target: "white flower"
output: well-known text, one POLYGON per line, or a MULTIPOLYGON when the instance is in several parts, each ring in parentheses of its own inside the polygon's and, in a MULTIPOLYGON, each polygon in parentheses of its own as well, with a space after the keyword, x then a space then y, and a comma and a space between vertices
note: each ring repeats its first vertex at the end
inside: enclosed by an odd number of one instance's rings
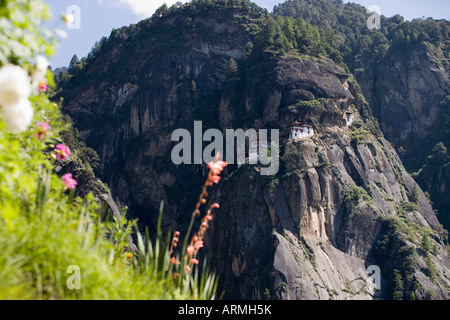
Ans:
POLYGON ((44 56, 40 55, 36 56, 36 61, 35 65, 36 69, 32 74, 31 76, 32 88, 36 88, 38 87, 40 83, 44 82, 46 79, 47 71, 49 66, 49 62, 44 56))
POLYGON ((38 71, 43 74, 46 74, 49 66, 49 62, 46 57, 42 56, 43 55, 38 55, 36 58, 36 65, 37 71, 38 71))
POLYGON ((6 65, 0 69, 0 105, 4 107, 17 104, 20 100, 28 98, 31 93, 31 87, 30 80, 28 76, 27 72, 18 66, 12 65, 6 65))
POLYGON ((33 119, 34 110, 31 104, 27 98, 22 98, 17 104, 13 105, 9 105, 2 108, 3 120, 5 121, 7 130, 14 133, 19 133, 24 131, 28 128, 31 123, 33 119))
POLYGON ((65 13, 67 14, 63 14, 63 18, 64 22, 68 25, 72 25, 75 20, 75 18, 73 14, 65 13))

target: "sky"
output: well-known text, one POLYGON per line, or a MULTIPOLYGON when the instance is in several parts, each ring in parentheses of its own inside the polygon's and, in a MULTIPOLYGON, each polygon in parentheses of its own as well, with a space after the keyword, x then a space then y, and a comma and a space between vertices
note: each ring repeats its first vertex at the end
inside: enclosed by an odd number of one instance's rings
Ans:
MULTIPOLYGON (((67 39, 60 38, 60 43, 55 55, 50 58, 53 69, 68 65, 74 53, 80 59, 88 54, 95 43, 104 36, 108 37, 112 29, 130 25, 151 16, 158 7, 165 3, 169 6, 173 4, 178 0, 44 0, 52 9, 52 18, 46 25, 48 29, 58 28, 64 30, 67 34, 67 39), (68 10, 75 15, 76 19, 70 30, 62 20, 60 15, 68 10), (75 7, 80 12, 72 11, 75 7)), ((424 17, 432 17, 436 19, 445 19, 450 20, 450 0, 359 0, 347 1, 343 3, 352 2, 368 7, 374 5, 378 6, 382 15, 390 17, 398 13, 408 20, 424 17)), ((271 12, 274 6, 283 0, 253 0, 256 4, 267 9, 271 12)))

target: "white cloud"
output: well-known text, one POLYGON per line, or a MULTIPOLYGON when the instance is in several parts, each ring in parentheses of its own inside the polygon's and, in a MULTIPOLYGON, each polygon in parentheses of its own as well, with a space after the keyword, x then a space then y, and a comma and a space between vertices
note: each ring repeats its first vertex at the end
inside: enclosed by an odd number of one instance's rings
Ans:
MULTIPOLYGON (((140 18, 146 18, 151 16, 156 10, 158 8, 165 3, 169 6, 169 7, 175 3, 180 0, 96 0, 101 5, 106 4, 104 3, 115 5, 121 5, 131 9, 134 14, 140 18)), ((184 3, 187 1, 180 1, 184 3)))

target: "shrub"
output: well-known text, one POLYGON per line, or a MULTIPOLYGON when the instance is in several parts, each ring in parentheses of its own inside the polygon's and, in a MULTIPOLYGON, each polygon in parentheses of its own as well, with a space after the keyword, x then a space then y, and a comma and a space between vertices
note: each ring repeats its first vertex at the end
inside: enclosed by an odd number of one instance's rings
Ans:
POLYGON ((419 207, 416 203, 410 202, 403 202, 401 205, 400 210, 402 211, 409 212, 413 212, 417 211, 420 212, 420 208, 419 207))
POLYGON ((367 137, 371 135, 371 132, 367 129, 365 125, 362 126, 358 128, 354 122, 354 125, 350 127, 349 135, 351 140, 351 145, 356 146, 363 143, 367 137))
MULTIPOLYGON (((182 256, 189 258, 169 269, 175 254, 161 238, 160 223, 154 245, 147 234, 145 241, 138 231, 138 249, 134 249, 129 237, 137 226, 137 221, 127 221, 124 214, 110 218, 97 204, 92 193, 87 193, 83 198, 75 196, 76 181, 70 171, 61 177, 64 166, 71 162, 71 157, 79 157, 81 161, 94 163, 99 161, 94 151, 79 142, 70 125, 64 121, 58 105, 51 103, 45 93, 48 85, 53 86, 53 79, 45 57, 53 53, 54 37, 45 38, 40 27, 49 16, 48 7, 39 0, 5 0, 0 15, 3 24, 11 24, 10 28, 1 28, 0 59, 0 116, 0 235, 0 299, 213 299, 216 293, 217 280, 204 263, 203 274, 199 273, 194 252, 187 250, 189 233, 185 237, 182 256), (15 84, 30 82, 31 91, 15 84), (63 142, 63 138, 71 140, 72 150, 63 142), (13 24, 18 32, 11 32, 13 24), (21 80, 8 83, 8 79, 21 80)), ((198 204, 192 218, 199 217, 199 206, 205 203, 206 186, 219 181, 218 161, 210 164, 211 171, 198 204)), ((207 227, 207 223, 212 217, 211 210, 219 205, 214 204, 203 218, 202 227, 195 235, 200 240, 207 227)))
POLYGON ((292 172, 296 170, 298 170, 301 172, 307 169, 308 165, 303 156, 300 150, 296 149, 296 145, 293 144, 284 154, 282 157, 282 160, 285 166, 287 172, 292 172))
POLYGON ((352 186, 344 193, 343 202, 353 207, 357 206, 361 201, 365 201, 369 204, 374 202, 374 201, 364 188, 357 186, 352 186))

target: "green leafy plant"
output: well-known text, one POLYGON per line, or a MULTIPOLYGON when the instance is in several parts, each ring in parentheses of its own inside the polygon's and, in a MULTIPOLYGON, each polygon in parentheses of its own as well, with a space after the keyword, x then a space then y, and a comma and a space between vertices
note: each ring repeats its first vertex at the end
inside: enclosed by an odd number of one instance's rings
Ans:
MULTIPOLYGON (((68 167, 76 171, 78 163, 97 162, 98 158, 93 150, 78 142, 75 131, 60 112, 60 106, 49 101, 46 91, 54 85, 52 74, 48 70, 47 57, 54 52, 55 39, 52 32, 44 30, 40 27, 49 16, 49 7, 38 0, 9 1, 5 0, 0 9, 0 89, 0 299, 213 299, 216 295, 217 277, 209 271, 205 260, 201 272, 192 265, 197 261, 192 253, 183 265, 171 267, 169 241, 162 241, 159 219, 156 242, 152 243, 148 234, 144 239, 137 231, 138 249, 134 248, 130 237, 137 228, 137 221, 128 221, 125 217, 125 212, 110 217, 90 191, 81 197, 76 194, 77 181, 71 172, 64 173, 68 167), (65 138, 70 144, 71 148, 64 143, 65 138), (175 272, 181 273, 179 277, 174 277, 175 272)), ((217 183, 220 178, 213 162, 207 183, 217 183)), ((206 186, 199 201, 203 205, 206 200, 206 186)), ((204 219, 212 219, 211 208, 204 219)))

